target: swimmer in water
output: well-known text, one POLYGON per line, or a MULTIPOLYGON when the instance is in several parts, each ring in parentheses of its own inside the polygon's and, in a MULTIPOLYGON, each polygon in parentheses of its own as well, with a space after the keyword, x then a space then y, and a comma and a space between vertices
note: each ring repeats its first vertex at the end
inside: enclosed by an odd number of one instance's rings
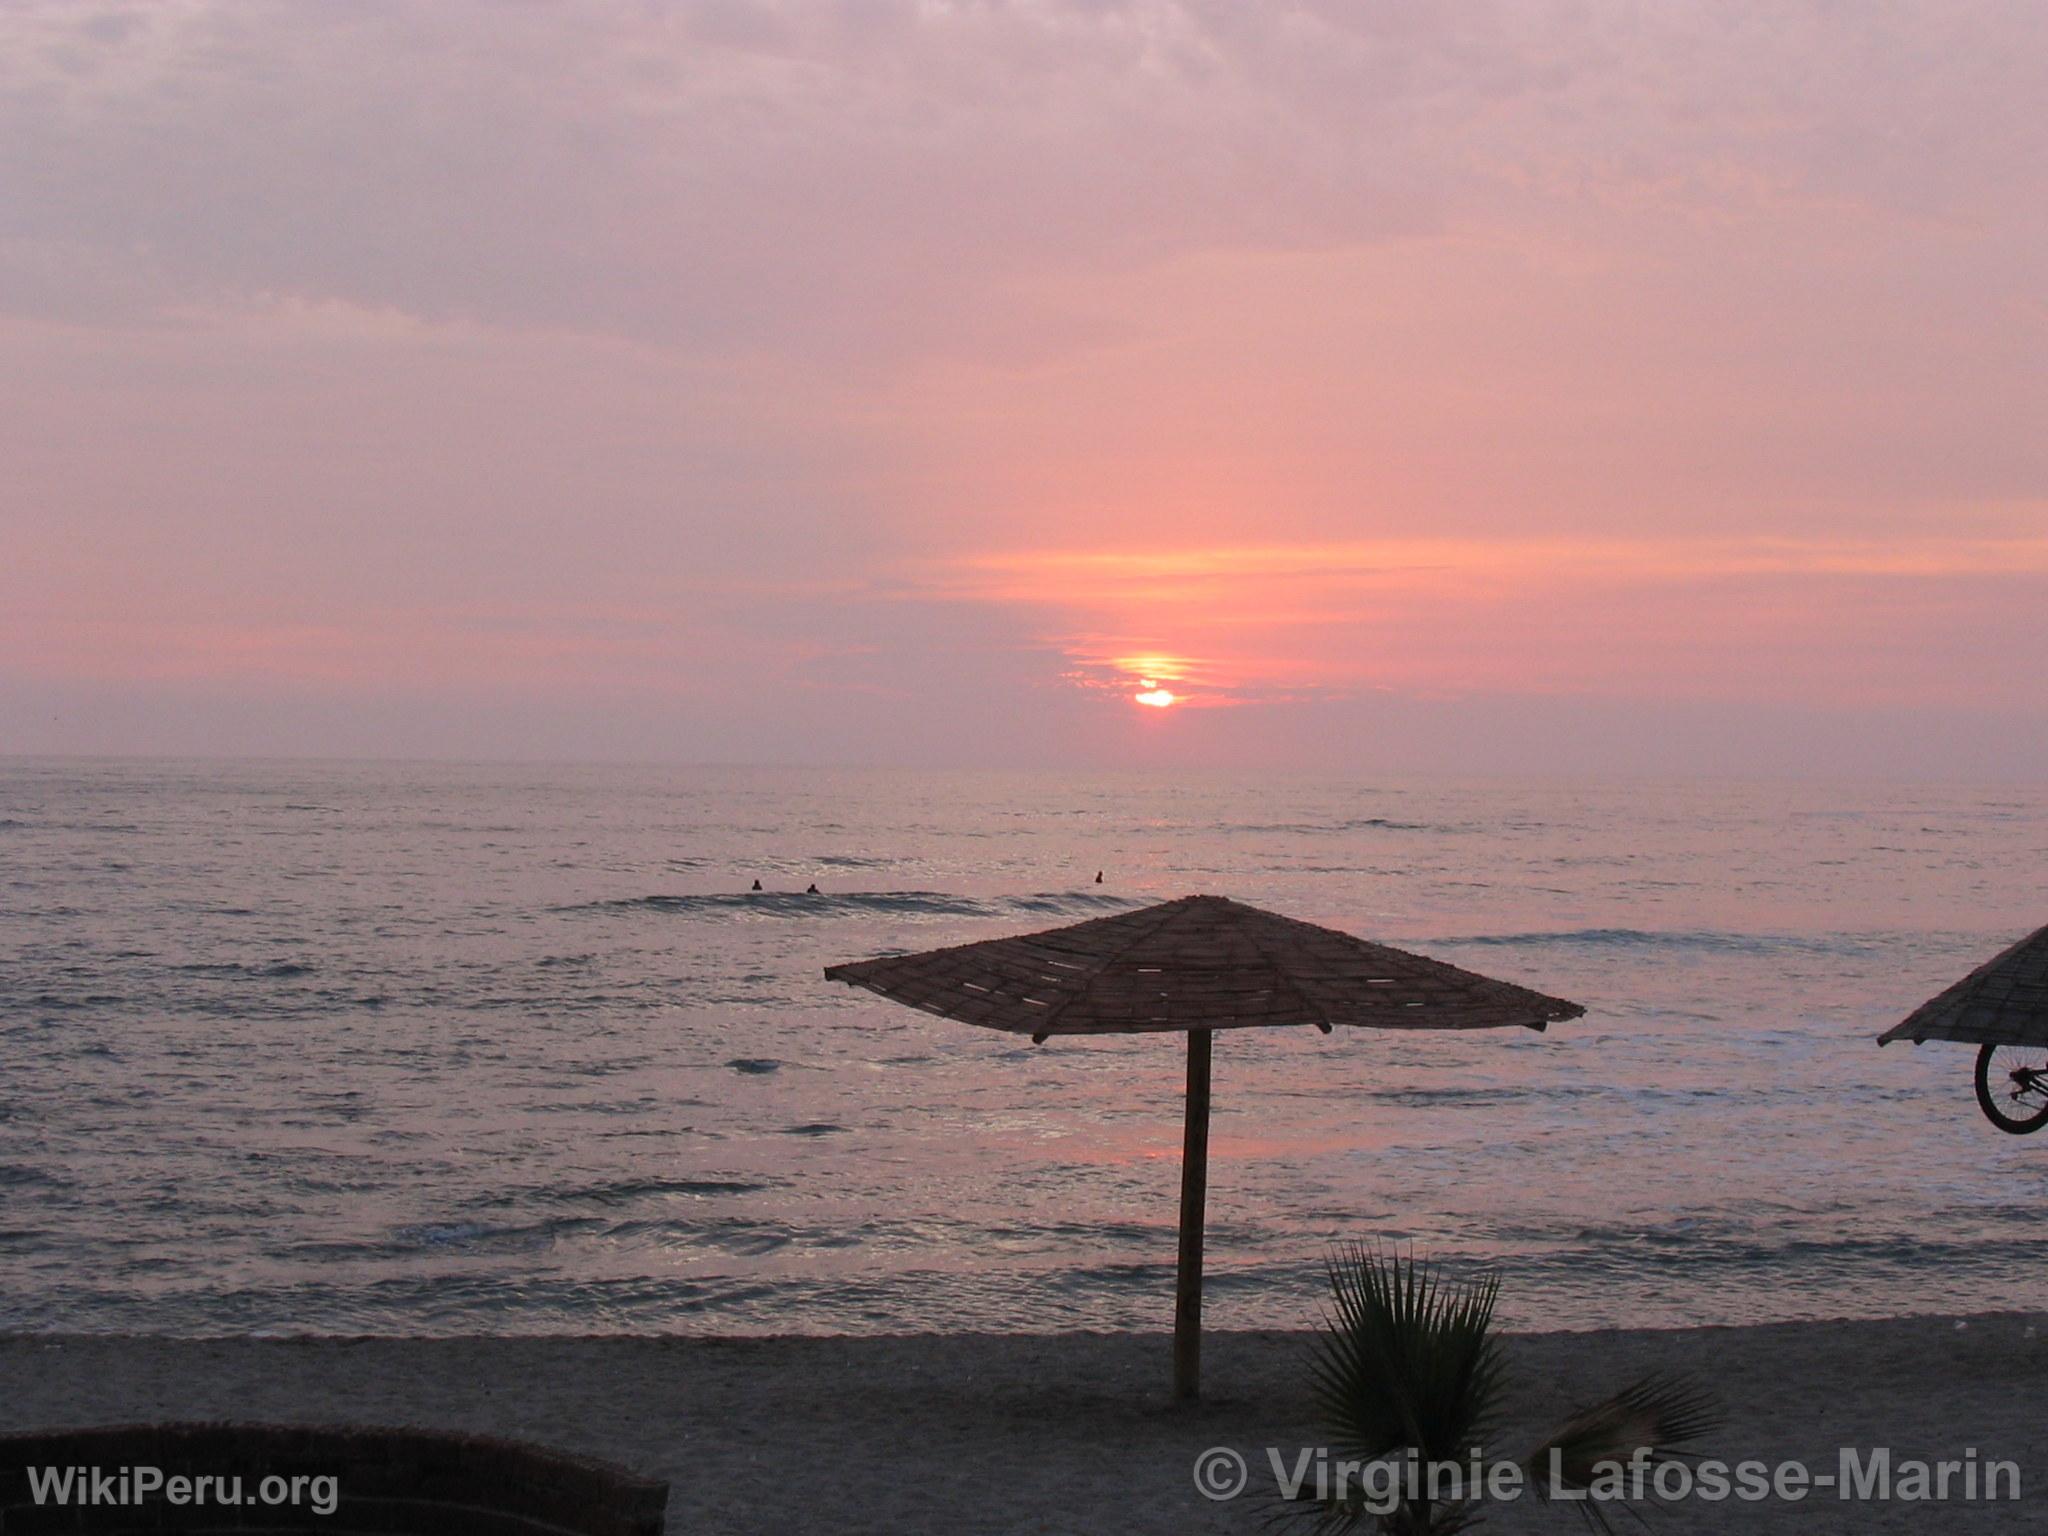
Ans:
POLYGON ((758 877, 752 883, 751 888, 753 892, 760 892, 764 889, 758 877))
POLYGON ((819 889, 814 882, 808 886, 805 894, 815 895, 820 894, 819 889))
POLYGON ((1103 872, 1099 870, 1093 882, 1099 885, 1104 883, 1104 876, 1103 872))

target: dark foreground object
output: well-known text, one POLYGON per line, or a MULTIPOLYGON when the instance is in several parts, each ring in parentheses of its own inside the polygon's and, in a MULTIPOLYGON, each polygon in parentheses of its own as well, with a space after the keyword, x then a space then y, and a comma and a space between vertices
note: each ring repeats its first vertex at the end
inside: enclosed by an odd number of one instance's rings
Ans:
POLYGON ((0 1436, 0 1533, 11 1536, 50 1532, 126 1536, 130 1533, 279 1532, 377 1533, 381 1536, 656 1536, 663 1528, 667 1486, 608 1463, 573 1457, 508 1440, 413 1429, 226 1424, 127 1425, 0 1436), (42 1503, 36 1500, 31 1470, 45 1483, 42 1503))
MULTIPOLYGON (((525 1337, 217 1339, 0 1335, 0 1430, 246 1417, 274 1422, 410 1424, 531 1441, 628 1465, 668 1482, 672 1536, 1263 1536, 1277 1490, 1267 1451, 1326 1446, 1305 1368, 1312 1335, 1214 1330, 1203 1341, 1211 1395, 1193 1407, 1173 1403, 1161 1367, 1170 1340, 1159 1333, 854 1337, 525 1337), (1216 1446, 1244 1455, 1250 1480, 1241 1498, 1216 1501, 1196 1486, 1196 1463, 1216 1446)), ((1715 1459, 1791 1461, 1834 1473, 1841 1446, 1887 1447, 1893 1458, 2008 1458, 2021 1465, 2023 1500, 1872 1501, 1813 1496, 1796 1503, 1685 1500, 1648 1512, 1656 1536, 1988 1536, 2048 1531, 2048 1311, 2011 1315, 1508 1336, 1512 1385, 1496 1438, 1505 1449, 1532 1446, 1555 1428, 1558 1403, 1594 1403, 1623 1381, 1657 1371, 1692 1375, 1740 1410, 1704 1449, 1715 1459)), ((1491 1507, 1478 1536, 1571 1536, 1586 1529, 1579 1507, 1491 1507)))

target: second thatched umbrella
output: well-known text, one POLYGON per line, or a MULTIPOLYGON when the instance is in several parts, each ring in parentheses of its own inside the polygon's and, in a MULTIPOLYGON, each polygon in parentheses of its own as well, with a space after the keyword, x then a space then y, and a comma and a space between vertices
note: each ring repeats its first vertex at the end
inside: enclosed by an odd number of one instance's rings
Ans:
POLYGON ((1930 1039, 1979 1045, 1975 1077, 1977 1099, 1985 1116, 2002 1131, 2027 1135, 2048 1125, 2048 926, 2006 948, 1930 1000, 1877 1039, 1881 1046, 1903 1038, 1917 1044, 1930 1039))
POLYGON ((1043 932, 828 967, 825 976, 948 1018, 1044 1040, 1054 1035, 1187 1032, 1187 1084, 1174 1345, 1174 1391, 1182 1399, 1199 1394, 1201 1288, 1212 1033, 1223 1028, 1312 1025, 1327 1033, 1336 1025, 1402 1029, 1534 1028, 1580 1016, 1581 1006, 1413 954, 1218 897, 1198 895, 1043 932))

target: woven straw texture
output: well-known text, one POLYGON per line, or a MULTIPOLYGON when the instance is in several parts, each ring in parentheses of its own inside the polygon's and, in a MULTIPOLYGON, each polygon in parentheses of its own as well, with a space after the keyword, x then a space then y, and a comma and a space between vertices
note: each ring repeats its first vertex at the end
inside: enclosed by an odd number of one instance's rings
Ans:
POLYGON ((825 975, 919 1009, 975 1025, 1027 1035, 1134 1033, 1281 1025, 1438 1029, 1526 1026, 1537 1030, 1585 1012, 1575 1004, 1405 952, 1222 898, 1198 895, 1043 932, 829 967, 825 975))
POLYGON ((2014 944, 1918 1008, 1902 1022, 1879 1037, 1880 1045, 1903 1039, 1916 1043, 1932 1039, 1977 1044, 2016 1044, 2048 1046, 2048 926, 2014 944))

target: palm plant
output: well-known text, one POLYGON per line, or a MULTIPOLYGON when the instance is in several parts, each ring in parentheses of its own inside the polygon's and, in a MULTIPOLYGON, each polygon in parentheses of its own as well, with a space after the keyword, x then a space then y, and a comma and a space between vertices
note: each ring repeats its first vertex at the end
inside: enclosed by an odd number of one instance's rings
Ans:
MULTIPOLYGON (((1500 1282, 1494 1272, 1460 1279, 1398 1250, 1353 1243, 1334 1250, 1326 1263, 1332 1306, 1312 1362, 1312 1390, 1332 1458, 1368 1465, 1394 1457, 1412 1463, 1475 1465, 1496 1422, 1507 1382, 1505 1354, 1493 1327, 1500 1282)), ((1652 1374, 1578 1414, 1516 1464, 1525 1480, 1551 1491, 1586 1491, 1602 1466, 1626 1462, 1640 1454, 1653 1461, 1689 1454, 1688 1446, 1722 1421, 1708 1397, 1679 1378, 1652 1374)), ((1416 1478, 1394 1498, 1371 1498, 1359 1487, 1340 1487, 1286 1511, 1319 1534, 1374 1528, 1384 1536, 1448 1536, 1479 1521, 1483 1508, 1469 1480, 1442 1493, 1416 1478)), ((1582 1499, 1575 1505, 1603 1532, 1608 1525, 1600 1503, 1582 1499)))

